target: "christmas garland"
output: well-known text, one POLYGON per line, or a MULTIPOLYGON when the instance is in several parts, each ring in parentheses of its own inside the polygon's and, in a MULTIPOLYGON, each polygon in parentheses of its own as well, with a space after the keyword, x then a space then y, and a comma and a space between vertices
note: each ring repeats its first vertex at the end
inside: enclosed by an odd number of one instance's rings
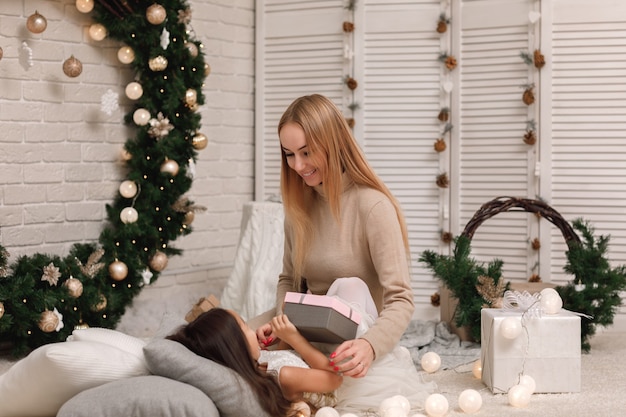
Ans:
POLYGON ((196 109, 205 102, 202 87, 210 68, 205 63, 201 43, 195 39, 190 26, 191 12, 185 0, 132 0, 122 1, 101 0, 76 2, 80 12, 93 12, 95 33, 108 33, 108 37, 122 43, 118 56, 121 62, 129 64, 136 74, 135 80, 127 86, 126 93, 135 103, 124 119, 127 124, 136 126, 136 137, 127 139, 123 152, 127 173, 113 202, 107 206, 107 223, 99 238, 99 244, 74 244, 66 257, 37 254, 21 257, 9 266, 7 251, 0 246, 0 343, 9 346, 15 355, 21 355, 43 344, 65 340, 74 329, 87 326, 114 328, 133 299, 145 285, 154 282, 167 264, 169 256, 180 254, 180 250, 170 246, 171 241, 190 232, 195 211, 203 208, 195 205, 184 195, 192 185, 192 165, 198 151, 206 146, 207 138, 199 132, 201 118, 196 109))
MULTIPOLYGON (((585 314, 581 318, 581 349, 587 353, 590 349, 589 339, 595 334, 597 326, 607 326, 612 324, 614 316, 622 302, 620 293, 626 290, 626 266, 611 267, 606 256, 608 248, 609 236, 594 237, 594 230, 589 223, 579 219, 574 220, 571 225, 559 221, 563 219, 553 210, 548 214, 557 218, 548 218, 563 230, 568 246, 566 263, 564 267, 565 272, 575 277, 569 284, 555 287, 563 301, 563 309, 585 314), (582 240, 573 235, 576 231, 582 236, 582 240)), ((503 282, 501 270, 503 264, 502 260, 493 260, 486 266, 470 257, 472 232, 462 234, 454 239, 455 247, 452 256, 438 254, 430 250, 424 251, 419 260, 428 266, 436 278, 449 288, 452 294, 458 301, 454 317, 456 327, 467 327, 473 340, 481 341, 481 308, 500 307, 499 303, 504 292, 510 287, 510 282, 503 282)), ((531 201, 542 208, 550 207, 539 201, 531 201)), ((497 199, 490 203, 509 203, 497 199)), ((513 199, 515 203, 519 203, 519 199, 513 199)), ((497 212, 497 208, 488 217, 497 212)))

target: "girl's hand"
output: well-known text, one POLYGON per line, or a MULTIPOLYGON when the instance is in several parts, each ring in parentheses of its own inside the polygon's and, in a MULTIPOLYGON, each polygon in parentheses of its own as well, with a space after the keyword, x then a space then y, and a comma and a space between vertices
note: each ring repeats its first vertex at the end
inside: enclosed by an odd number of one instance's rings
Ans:
POLYGON ((260 345, 266 347, 271 345, 277 340, 276 336, 272 332, 272 328, 271 323, 267 323, 257 328, 256 333, 258 341, 260 345))
POLYGON ((372 347, 368 341, 364 339, 356 339, 343 342, 330 356, 330 363, 335 371, 345 376, 349 376, 357 378, 364 377, 367 373, 374 359, 374 352, 372 347))
POLYGON ((282 314, 273 318, 270 323, 271 324, 272 334, 276 335, 279 339, 291 345, 290 341, 295 337, 301 336, 296 327, 291 323, 286 315, 282 314))

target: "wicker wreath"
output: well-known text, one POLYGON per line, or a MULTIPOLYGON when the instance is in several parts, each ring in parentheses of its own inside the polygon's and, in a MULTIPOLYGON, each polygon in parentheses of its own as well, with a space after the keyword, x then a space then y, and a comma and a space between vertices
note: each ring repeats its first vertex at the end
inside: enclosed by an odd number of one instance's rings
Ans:
POLYGON ((556 226, 561 232, 569 249, 573 245, 577 245, 581 243, 580 239, 570 224, 555 210, 550 206, 541 200, 537 200, 503 196, 494 199, 482 205, 467 224, 462 234, 471 240, 478 227, 485 221, 499 213, 511 211, 523 211, 537 214, 541 217, 546 219, 556 226))

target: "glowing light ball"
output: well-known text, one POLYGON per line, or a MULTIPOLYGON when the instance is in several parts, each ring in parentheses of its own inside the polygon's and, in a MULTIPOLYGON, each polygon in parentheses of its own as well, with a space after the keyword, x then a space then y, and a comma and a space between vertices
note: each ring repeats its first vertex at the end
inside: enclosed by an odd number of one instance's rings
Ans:
POLYGON ((120 220, 125 224, 135 223, 138 219, 138 214, 137 210, 132 207, 125 207, 120 213, 120 220))
POLYGON ((521 385, 515 385, 509 389, 508 394, 508 401, 510 405, 514 407, 521 408, 525 407, 530 403, 531 392, 528 387, 521 385))
POLYGON ((427 352, 422 356, 421 361, 421 366, 427 373, 432 373, 437 371, 441 365, 441 359, 439 355, 435 352, 427 352))
POLYGON ((76 0, 76 7, 79 12, 84 13, 88 13, 92 11, 94 7, 94 0, 76 0))
POLYGON ((120 184, 119 189, 120 194, 125 198, 132 198, 137 194, 138 188, 135 182, 131 180, 125 180, 120 184))
POLYGON ((534 379, 534 378, 529 375, 525 374, 521 376, 519 384, 528 388, 532 395, 535 391, 536 387, 536 383, 534 379))
POLYGON ((95 41, 101 41, 106 37, 108 33, 106 27, 103 25, 99 23, 93 23, 89 28, 89 36, 95 41))
POLYGON ((128 98, 132 100, 136 100, 140 98, 143 94, 143 89, 141 84, 137 82, 131 82, 126 86, 125 91, 125 93, 128 98))
POLYGON ((411 408, 411 404, 407 398, 401 395, 395 395, 395 396, 391 398, 395 398, 396 400, 400 405, 403 410, 404 410, 405 414, 408 414, 411 408))
POLYGON ((543 312, 547 314, 557 314, 561 309, 563 305, 563 301, 557 291, 552 288, 546 288, 541 291, 540 305, 543 312))
POLYGON ((461 410, 468 414, 472 414, 478 412, 482 406, 482 397, 478 391, 471 389, 466 389, 459 395, 458 402, 459 406, 461 410))
POLYGON ((340 417, 340 415, 338 411, 331 407, 322 407, 316 412, 315 417, 340 417))
POLYGON ((473 376, 478 379, 481 379, 482 377, 482 363, 480 359, 476 361, 475 361, 473 365, 472 372, 473 376))
POLYGON ((132 48, 128 46, 122 46, 118 51, 117 56, 119 61, 124 64, 128 64, 132 63, 135 58, 135 54, 132 48))
POLYGON ((521 319, 517 317, 508 317, 503 319, 500 325, 499 331, 502 336, 507 339, 514 339, 518 337, 521 333, 522 329, 521 323, 521 319))
POLYGON ((133 120, 136 124, 140 126, 144 126, 148 124, 151 117, 149 111, 143 108, 138 108, 133 114, 133 120))
POLYGON ((428 396, 425 402, 425 409, 428 417, 443 417, 447 413, 449 406, 448 402, 445 396, 441 394, 436 393, 428 396))

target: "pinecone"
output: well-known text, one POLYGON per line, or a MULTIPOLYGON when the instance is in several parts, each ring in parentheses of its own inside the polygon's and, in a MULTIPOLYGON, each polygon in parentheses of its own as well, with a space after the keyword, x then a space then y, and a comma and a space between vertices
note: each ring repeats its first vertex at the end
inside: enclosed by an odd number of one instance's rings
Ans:
POLYGON ((447 122, 449 119, 449 109, 447 108, 442 108, 438 115, 438 120, 442 122, 447 122))
POLYGON ((441 34, 441 33, 445 33, 447 30, 447 22, 444 20, 439 20, 437 26, 436 31, 441 34))
POLYGON ((346 121, 348 125, 351 129, 354 128, 355 124, 355 119, 353 118, 346 118, 346 121))
POLYGON ((354 23, 348 21, 344 21, 346 22, 343 22, 343 31, 347 33, 353 32, 354 30, 354 23))
POLYGON ((441 235, 441 241, 447 244, 451 243, 453 241, 453 237, 452 233, 448 232, 442 232, 441 235))
POLYGON ((436 179, 436 183, 438 187, 443 188, 448 188, 449 184, 449 180, 447 174, 448 173, 443 173, 439 175, 438 175, 436 179))
POLYGON ((431 305, 433 305, 435 307, 439 307, 440 305, 440 295, 439 293, 435 293, 431 295, 430 299, 431 301, 431 305))
POLYGON ((524 134, 524 138, 523 141, 528 145, 533 145, 535 144, 537 139, 534 130, 529 130, 524 134))
POLYGON ((357 81, 353 78, 351 77, 347 77, 345 82, 347 86, 350 90, 354 90, 356 89, 358 85, 357 81))
POLYGON ((537 274, 533 274, 528 278, 528 282, 539 283, 537 282, 542 282, 541 277, 537 274))
POLYGON ((526 88, 523 94, 522 100, 526 105, 530 105, 534 103, 535 99, 534 93, 533 91, 533 87, 529 87, 527 88, 526 88))
POLYGON ((452 70, 456 68, 457 64, 457 59, 452 56, 448 56, 445 60, 445 65, 448 70, 452 70))
POLYGON ((532 249, 537 250, 539 250, 541 246, 541 242, 540 242, 539 238, 536 238, 532 240, 531 245, 532 249))
POLYGON ((540 50, 535 50, 533 55, 534 61, 534 65, 537 69, 541 69, 545 64, 545 59, 543 54, 541 54, 540 50))
POLYGON ((438 138, 434 144, 434 150, 439 153, 445 151, 447 146, 445 140, 442 138, 438 138))

